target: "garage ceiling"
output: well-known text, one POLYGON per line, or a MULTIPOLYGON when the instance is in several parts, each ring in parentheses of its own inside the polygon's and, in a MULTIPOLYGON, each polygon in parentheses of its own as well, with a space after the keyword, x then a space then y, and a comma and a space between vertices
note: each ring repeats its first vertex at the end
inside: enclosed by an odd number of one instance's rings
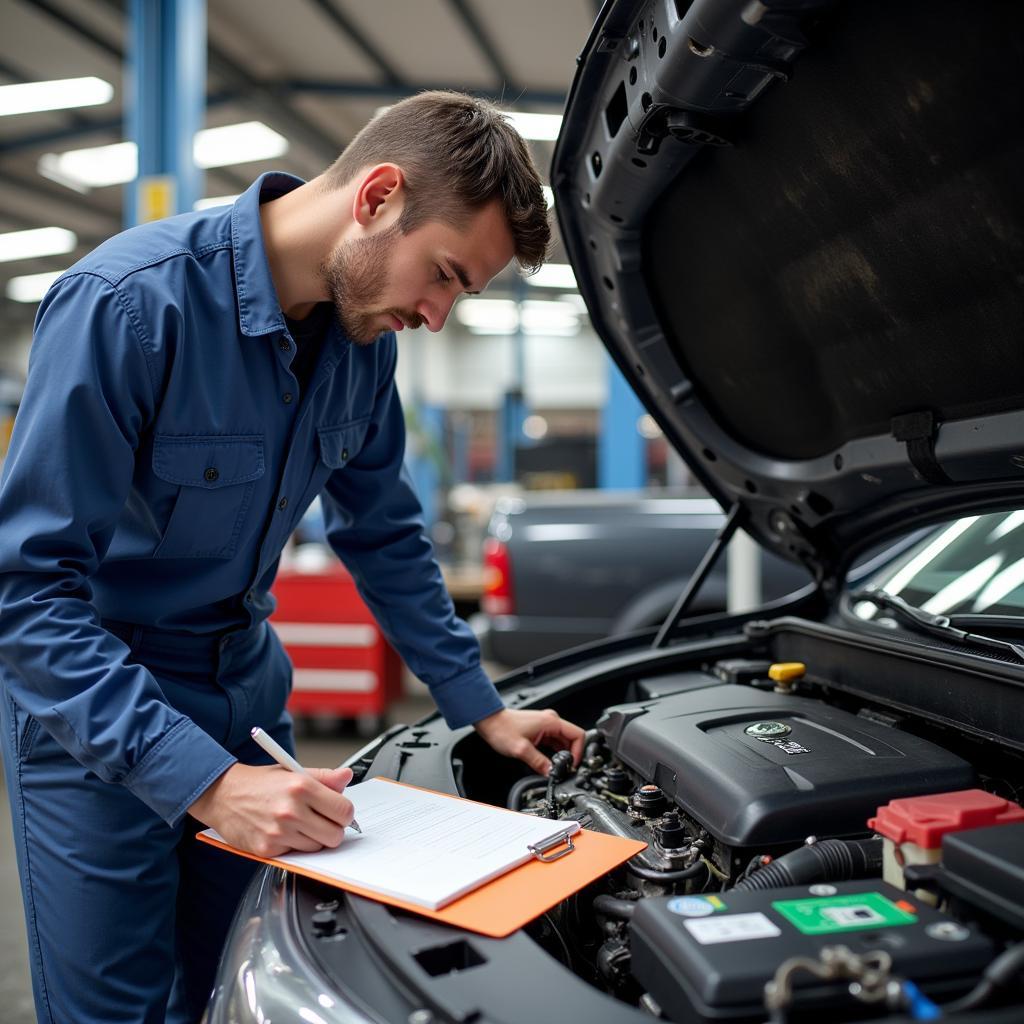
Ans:
MULTIPOLYGON (((288 155, 269 162, 253 162, 206 171, 206 196, 237 194, 265 169, 282 169, 308 179, 323 170, 379 106, 425 88, 461 88, 487 96, 519 110, 559 114, 580 52, 601 2, 592 0, 344 0, 208 0, 208 127, 260 119, 290 140, 288 155)), ((62 269, 122 227, 122 186, 109 186, 81 194, 42 177, 36 168, 41 154, 113 143, 122 140, 122 80, 126 38, 125 4, 120 0, 1 0, 3 31, 0 37, 0 84, 97 75, 115 86, 115 100, 101 107, 0 117, 0 232, 56 225, 76 232, 80 248, 73 254, 0 263, 0 340, 30 323, 36 307, 4 297, 10 277, 62 269)), ((546 175, 553 143, 534 143, 535 157, 546 175)), ((565 262, 558 246, 553 260, 565 262)), ((510 271, 504 285, 514 284, 510 271)))

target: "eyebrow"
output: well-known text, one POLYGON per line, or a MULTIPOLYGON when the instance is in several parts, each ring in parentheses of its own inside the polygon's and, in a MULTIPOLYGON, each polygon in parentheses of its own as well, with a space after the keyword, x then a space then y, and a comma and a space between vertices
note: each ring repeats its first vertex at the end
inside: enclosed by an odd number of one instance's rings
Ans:
POLYGON ((460 263, 454 259, 449 258, 448 262, 465 290, 467 294, 476 295, 480 294, 479 290, 474 290, 471 284, 467 273, 460 263))

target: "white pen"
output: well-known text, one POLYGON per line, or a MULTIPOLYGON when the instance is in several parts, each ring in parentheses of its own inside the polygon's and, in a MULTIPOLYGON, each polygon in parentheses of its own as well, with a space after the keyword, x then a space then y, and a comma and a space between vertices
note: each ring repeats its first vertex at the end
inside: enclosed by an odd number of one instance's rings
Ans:
MULTIPOLYGON (((309 774, 303 766, 283 748, 268 734, 259 727, 254 727, 250 734, 253 740, 282 767, 300 774, 309 774)), ((363 833, 354 817, 350 825, 356 832, 363 833)))

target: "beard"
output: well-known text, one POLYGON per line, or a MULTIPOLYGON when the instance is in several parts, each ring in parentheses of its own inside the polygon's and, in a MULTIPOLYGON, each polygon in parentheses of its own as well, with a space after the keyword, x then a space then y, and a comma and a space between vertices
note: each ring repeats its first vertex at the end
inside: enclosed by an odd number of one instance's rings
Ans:
POLYGON ((394 225, 381 233, 365 238, 341 243, 326 258, 319 269, 328 291, 339 325, 346 336, 359 346, 372 344, 389 329, 378 326, 383 315, 393 315, 411 328, 419 327, 424 321, 416 311, 405 311, 378 305, 388 286, 390 256, 400 233, 398 226, 394 225))

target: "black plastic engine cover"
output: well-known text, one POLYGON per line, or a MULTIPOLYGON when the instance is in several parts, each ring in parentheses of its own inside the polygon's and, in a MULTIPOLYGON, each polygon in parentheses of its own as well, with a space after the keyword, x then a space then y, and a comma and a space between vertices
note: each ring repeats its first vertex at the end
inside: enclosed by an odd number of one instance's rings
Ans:
POLYGON ((883 804, 894 798, 970 788, 976 782, 971 764, 924 739, 857 717, 814 700, 772 693, 735 685, 711 685, 706 688, 609 709, 598 724, 615 756, 645 779, 658 785, 688 814, 724 844, 734 847, 760 847, 799 843, 808 835, 843 837, 867 832, 866 820, 883 804))

